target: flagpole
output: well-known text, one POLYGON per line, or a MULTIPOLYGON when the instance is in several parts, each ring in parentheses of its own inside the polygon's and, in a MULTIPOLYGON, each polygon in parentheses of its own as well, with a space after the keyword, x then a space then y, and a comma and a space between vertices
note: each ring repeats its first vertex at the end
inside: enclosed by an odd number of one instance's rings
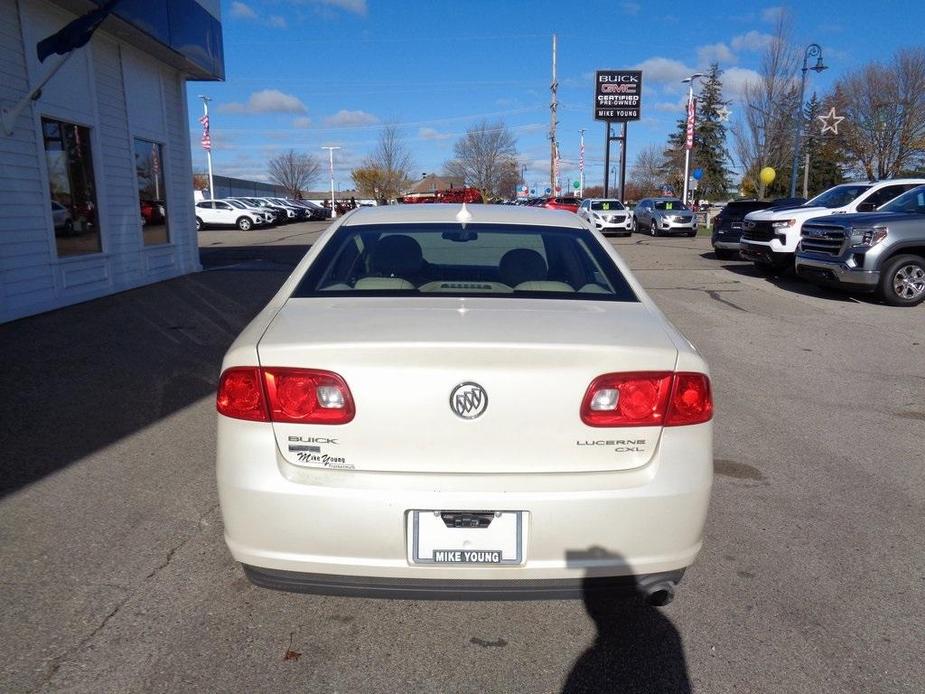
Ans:
MULTIPOLYGON (((213 171, 211 149, 211 139, 210 140, 210 145, 206 150, 207 154, 209 185, 209 194, 210 198, 215 199, 215 194, 213 176, 213 171)), ((208 102, 212 99, 202 95, 198 96, 203 102, 204 113, 210 138, 211 138, 211 125, 209 119, 208 102)))
POLYGON ((585 129, 579 129, 580 137, 580 146, 579 169, 579 197, 583 198, 584 188, 584 135, 585 129))

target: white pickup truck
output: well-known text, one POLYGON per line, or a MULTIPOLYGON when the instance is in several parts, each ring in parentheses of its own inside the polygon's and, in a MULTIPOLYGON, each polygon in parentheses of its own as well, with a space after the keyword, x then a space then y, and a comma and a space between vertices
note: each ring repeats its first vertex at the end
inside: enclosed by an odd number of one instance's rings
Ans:
POLYGON ((841 184, 829 189, 800 206, 759 210, 748 214, 744 220, 740 248, 741 257, 754 262, 760 267, 781 271, 793 267, 796 250, 800 241, 803 223, 810 219, 826 215, 873 211, 905 192, 925 183, 925 178, 887 180, 871 183, 865 182, 841 184))

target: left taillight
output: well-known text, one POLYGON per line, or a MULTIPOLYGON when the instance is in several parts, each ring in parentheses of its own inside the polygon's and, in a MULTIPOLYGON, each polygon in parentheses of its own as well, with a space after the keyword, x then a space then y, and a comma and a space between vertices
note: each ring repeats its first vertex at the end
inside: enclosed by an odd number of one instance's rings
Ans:
POLYGON ((343 378, 335 373, 323 370, 279 367, 235 367, 224 372, 220 380, 217 401, 218 412, 229 417, 254 421, 268 421, 284 423, 321 424, 344 424, 351 421, 356 413, 351 392, 343 378))

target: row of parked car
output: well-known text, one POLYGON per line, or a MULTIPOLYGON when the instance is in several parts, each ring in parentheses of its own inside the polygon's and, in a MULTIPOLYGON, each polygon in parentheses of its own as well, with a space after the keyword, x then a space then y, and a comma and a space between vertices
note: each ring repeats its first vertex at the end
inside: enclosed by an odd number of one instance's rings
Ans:
POLYGON ((897 306, 915 306, 925 301, 925 179, 908 178, 838 185, 801 204, 784 201, 767 202, 754 200, 732 201, 723 209, 713 222, 712 244, 718 258, 740 257, 754 262, 760 269, 776 273, 794 271, 796 275, 818 285, 838 287, 857 292, 877 293, 886 303, 897 306))
POLYGON ((330 210, 309 201, 272 197, 268 198, 239 196, 220 199, 208 199, 195 202, 196 230, 208 227, 236 227, 243 232, 257 227, 301 221, 327 220, 331 215, 330 210))

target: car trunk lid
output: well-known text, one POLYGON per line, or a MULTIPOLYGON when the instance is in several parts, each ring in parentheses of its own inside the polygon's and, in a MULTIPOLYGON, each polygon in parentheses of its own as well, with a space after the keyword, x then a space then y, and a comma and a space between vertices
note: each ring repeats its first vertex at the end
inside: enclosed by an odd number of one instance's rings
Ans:
POLYGON ((658 443, 661 427, 593 428, 582 423, 578 409, 589 385, 595 377, 608 372, 673 371, 678 351, 660 322, 642 303, 490 298, 382 298, 291 298, 271 324, 258 345, 260 365, 331 370, 346 379, 357 408, 354 420, 344 425, 272 424, 280 452, 287 462, 297 465, 365 470, 445 472, 544 472, 634 469, 650 461, 658 443), (462 383, 476 383, 484 389, 488 404, 476 419, 464 419, 453 411, 451 393, 462 383))

